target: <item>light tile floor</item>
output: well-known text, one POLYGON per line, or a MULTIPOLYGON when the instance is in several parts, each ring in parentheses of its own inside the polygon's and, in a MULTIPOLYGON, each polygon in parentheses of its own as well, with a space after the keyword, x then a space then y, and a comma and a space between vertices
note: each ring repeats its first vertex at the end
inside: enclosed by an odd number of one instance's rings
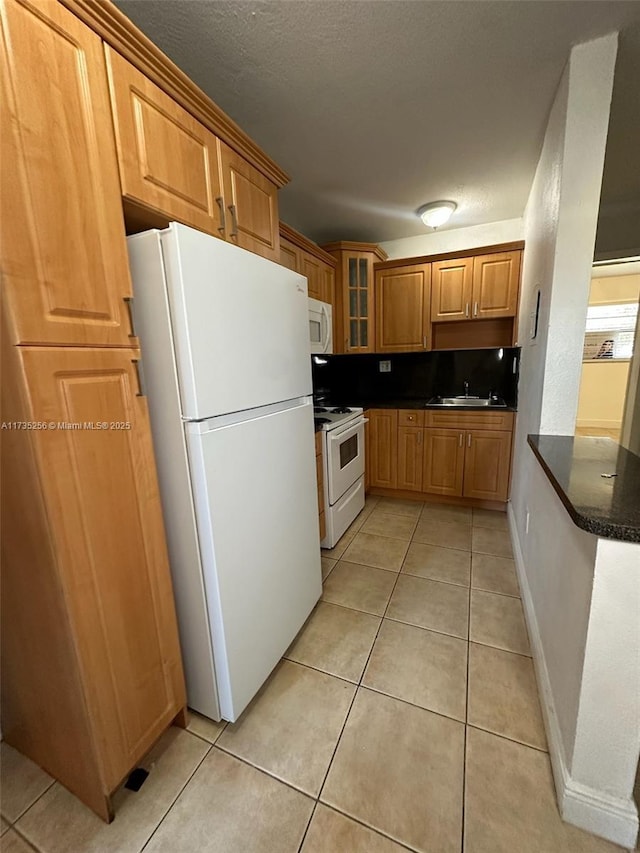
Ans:
POLYGON ((56 782, 6 744, 2 744, 2 853, 216 853, 402 853, 611 853, 622 849, 561 822, 557 811, 532 661, 504 514, 372 497, 364 510, 334 549, 322 553, 324 596, 275 671, 237 724, 224 726, 192 714, 187 731, 170 729, 143 763, 151 773, 137 794, 122 788, 115 796, 116 819, 107 827, 56 782))

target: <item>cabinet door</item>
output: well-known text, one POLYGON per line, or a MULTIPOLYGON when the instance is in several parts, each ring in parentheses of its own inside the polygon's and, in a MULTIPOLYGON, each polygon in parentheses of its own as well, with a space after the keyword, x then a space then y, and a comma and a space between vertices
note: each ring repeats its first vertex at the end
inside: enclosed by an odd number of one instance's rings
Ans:
POLYGON ((301 254, 301 268, 300 272, 307 278, 308 284, 308 295, 313 298, 322 300, 324 293, 324 284, 322 272, 322 262, 313 256, 303 251, 301 254))
POLYGON ((287 238, 280 237, 280 256, 279 260, 280 264, 296 272, 300 272, 301 268, 300 249, 292 243, 285 239, 287 238))
POLYGON ((473 258, 465 258, 436 262, 432 264, 432 279, 431 318, 432 322, 453 321, 469 319, 471 315, 473 269, 473 258))
POLYGON ((323 269, 322 273, 323 277, 323 293, 322 300, 334 306, 335 275, 335 271, 333 267, 323 263, 323 269))
POLYGON ((483 318, 515 317, 517 311, 517 306, 519 286, 521 251, 516 251, 479 256, 474 258, 473 277, 473 318, 483 318))
POLYGON ((220 237, 224 236, 222 201, 219 179, 219 142, 213 134, 143 74, 112 49, 105 46, 123 196, 153 209, 167 216, 220 237))
POLYGON ((397 410, 388 409, 368 410, 369 424, 369 452, 370 486, 377 487, 396 488, 397 478, 397 443, 398 415, 397 410))
POLYGON ((185 702, 179 644, 146 399, 140 395, 133 360, 139 358, 138 350, 74 348, 20 348, 32 420, 57 426, 33 432, 33 436, 52 539, 76 645, 89 715, 100 748, 106 790, 113 790, 173 719, 185 702))
POLYGON ((386 352, 422 351, 430 348, 430 279, 431 271, 429 263, 379 271, 375 275, 376 319, 376 352, 386 352))
POLYGON ((0 49, 1 78, 2 202, 1 220, 4 290, 13 343, 54 343, 132 346, 125 298, 132 295, 104 58, 100 39, 59 3, 4 1, 0 3, 2 45, 0 49))
POLYGON ((423 445, 423 429, 419 427, 398 427, 398 434, 397 488, 415 491, 422 491, 423 445))
POLYGON ((342 293, 345 351, 351 353, 375 351, 373 322, 374 308, 373 262, 369 253, 353 251, 342 255, 342 293))
POLYGON ((223 142, 219 142, 221 153, 221 170, 224 202, 226 206, 227 216, 226 238, 243 248, 276 261, 279 261, 279 231, 277 187, 257 170, 223 142))
POLYGON ((463 431, 446 429, 430 429, 424 429, 424 454, 422 490, 426 492, 444 495, 461 496, 462 492, 464 467, 464 456, 465 452, 463 431))
POLYGON ((506 501, 508 496, 512 432, 479 430, 466 432, 466 450, 464 472, 464 483, 463 496, 468 497, 500 501, 506 501))

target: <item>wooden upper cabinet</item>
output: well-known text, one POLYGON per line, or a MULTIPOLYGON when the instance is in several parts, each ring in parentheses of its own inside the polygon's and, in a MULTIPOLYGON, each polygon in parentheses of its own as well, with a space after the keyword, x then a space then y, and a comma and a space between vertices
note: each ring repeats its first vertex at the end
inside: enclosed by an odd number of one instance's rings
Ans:
POLYGON ((296 246, 285 238, 280 237, 280 256, 279 260, 280 264, 296 272, 300 271, 301 263, 300 259, 301 255, 301 250, 296 246))
POLYGON ((375 274, 376 352, 398 352, 426 350, 430 348, 431 329, 430 324, 430 289, 431 269, 429 264, 402 267, 395 270, 378 270, 375 274))
POLYGON ((349 242, 342 241, 324 245, 323 249, 337 260, 335 279, 334 304, 334 352, 362 353, 375 351, 375 297, 373 264, 387 259, 387 255, 380 247, 374 244, 349 242))
POLYGON ((109 47, 105 47, 123 196, 174 219, 224 238, 224 213, 219 171, 219 139, 125 59, 109 47))
POLYGON ((464 486, 463 495, 467 497, 499 501, 506 501, 508 497, 512 436, 512 432, 478 430, 466 432, 466 451, 464 469, 464 486))
POLYGON ((250 251, 276 261, 280 260, 277 186, 220 140, 222 193, 226 212, 226 239, 250 251))
POLYGON ((369 434, 370 444, 368 457, 369 471, 369 484, 374 487, 397 488, 398 411, 393 409, 370 409, 367 414, 369 421, 369 434))
POLYGON ((334 299, 335 262, 332 256, 323 251, 314 243, 303 235, 284 223, 280 223, 280 242, 279 263, 299 273, 307 278, 308 284, 308 296, 332 304, 334 299))
POLYGON ((2 45, 0 51, 1 74, 2 206, 0 218, 5 298, 12 343, 132 346, 125 298, 132 295, 104 58, 100 39, 59 3, 4 0, 0 4, 2 45))
POLYGON ((108 792, 113 791, 181 709, 185 702, 179 643, 146 400, 140 396, 133 360, 139 357, 137 349, 21 348, 22 367, 26 380, 30 420, 76 425, 71 427, 36 431, 32 433, 59 576, 68 610, 91 723, 101 754, 103 780, 108 792), (108 426, 99 430, 99 421, 108 426))
POLYGON ((521 251, 508 252, 477 256, 473 260, 473 318, 486 318, 514 317, 517 312, 520 273, 521 251))
POLYGON ((454 321, 464 320, 471 318, 472 289, 474 257, 432 262, 431 313, 431 322, 454 321))
POLYGON ((323 264, 320 260, 305 252, 301 252, 301 273, 307 278, 308 284, 308 296, 320 300, 324 300, 324 287, 323 264))
POLYGON ((324 301, 332 305, 335 305, 335 268, 324 264, 323 275, 323 294, 321 298, 324 301))
POLYGON ((439 429, 428 428, 424 430, 424 455, 422 485, 423 491, 442 495, 461 496, 463 492, 463 485, 465 450, 464 442, 465 436, 463 430, 439 429))

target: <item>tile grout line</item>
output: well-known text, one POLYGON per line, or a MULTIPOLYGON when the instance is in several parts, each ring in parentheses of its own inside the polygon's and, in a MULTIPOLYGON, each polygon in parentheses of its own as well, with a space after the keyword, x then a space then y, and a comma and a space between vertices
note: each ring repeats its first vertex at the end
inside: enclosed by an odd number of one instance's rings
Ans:
POLYGON ((471 638, 471 611, 472 589, 473 551, 471 557, 467 622, 467 660, 465 714, 463 745, 462 786, 461 840, 461 853, 464 853, 465 843, 465 819, 466 797, 466 786, 467 782, 466 775, 467 749, 467 742, 469 707, 470 672, 471 638))
POLYGON ((164 813, 147 839, 137 853, 142 853, 147 847, 158 830, 171 811, 182 794, 191 781, 198 770, 214 748, 214 744, 207 742, 209 746, 202 758, 198 763, 164 813))
MULTIPOLYGON (((410 853, 421 853, 418 849, 409 845, 407 842, 401 841, 380 829, 370 824, 366 823, 363 819, 355 817, 335 805, 318 801, 318 805, 322 805, 326 808, 337 813, 364 828, 385 839, 390 841, 404 850, 410 851, 410 853)), ((346 852, 351 853, 351 851, 346 852)))
POLYGON ((366 671, 367 667, 384 621, 384 615, 387 610, 400 576, 400 572, 406 558, 406 553, 399 570, 396 574, 396 578, 383 613, 374 638, 355 689, 354 694, 333 751, 317 796, 317 801, 319 801, 323 791, 337 751, 349 718, 359 690, 362 686, 362 680, 366 671))
POLYGON ((56 778, 52 778, 50 783, 47 786, 19 815, 14 821, 10 821, 5 815, 1 815, 9 825, 9 828, 15 828, 17 824, 30 810, 57 782, 56 778))
POLYGON ((33 850, 37 853, 45 853, 42 848, 37 845, 28 838, 23 832, 23 831, 14 824, 10 826, 2 836, 5 837, 8 832, 13 831, 17 834, 20 839, 27 844, 29 848, 33 850))
POLYGON ((300 853, 304 844, 317 808, 320 801, 316 798, 313 803, 312 809, 300 842, 297 848, 297 853, 300 853))

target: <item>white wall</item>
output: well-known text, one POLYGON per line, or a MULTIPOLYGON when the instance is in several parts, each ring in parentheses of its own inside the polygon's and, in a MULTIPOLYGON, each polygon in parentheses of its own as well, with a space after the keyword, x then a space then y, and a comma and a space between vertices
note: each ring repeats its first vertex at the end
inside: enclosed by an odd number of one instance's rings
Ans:
POLYGON ((582 359, 582 347, 591 274, 597 217, 618 36, 614 34, 573 48, 550 114, 542 150, 525 213, 524 224, 525 248, 523 266, 519 339, 523 345, 520 372, 518 415, 514 451, 512 502, 518 533, 523 537, 525 504, 532 457, 525 440, 528 433, 573 434, 577 409, 582 359), (528 338, 529 318, 539 288, 542 295, 538 337, 533 341, 528 338))
POLYGON ((532 462, 527 499, 529 530, 523 538, 516 535, 512 509, 510 515, 516 561, 539 684, 560 811, 564 819, 627 847, 634 847, 639 823, 632 793, 640 749, 640 577, 640 544, 599 539, 575 526, 529 447, 532 462))
POLYGON ((524 240, 524 219, 518 218, 489 223, 463 228, 446 227, 445 230, 431 231, 422 235, 404 238, 380 243, 381 248, 387 253, 390 259, 403 258, 451 252, 509 242, 524 240))
MULTIPOLYGON (((601 563, 593 542, 575 528, 554 493, 526 441, 528 433, 573 435, 578 401, 584 332, 617 45, 616 33, 573 48, 550 113, 543 146, 524 217, 525 245, 519 339, 523 345, 521 365, 510 522, 547 721, 549 721, 550 753, 563 817, 621 844, 630 844, 637 832, 638 820, 628 781, 630 764, 637 760, 637 737, 630 737, 626 711, 620 709, 635 688, 626 663, 618 669, 616 657, 609 657, 610 678, 617 692, 600 698, 588 683, 605 685, 598 649, 618 650, 606 632, 611 629, 606 595, 593 603, 595 570, 603 572, 611 557, 604 547, 601 563), (530 314, 539 288, 542 296, 538 338, 529 339, 530 314), (587 753, 600 756, 605 744, 615 749, 607 760, 606 772, 599 776, 587 753), (605 719, 608 727, 621 726, 620 739, 602 731, 605 719)), ((630 544, 625 554, 638 565, 640 546, 630 544)), ((634 600, 628 598, 623 622, 628 625, 634 600)), ((632 713, 637 709, 637 697, 630 702, 632 713)))
POLYGON ((562 760, 566 767, 571 767, 577 722, 596 553, 597 539, 579 528, 572 521, 529 447, 532 465, 526 504, 529 515, 529 532, 520 540, 519 567, 524 567, 527 594, 522 591, 533 645, 539 644, 537 660, 543 663, 545 674, 540 680, 542 686, 547 683, 552 696, 547 698, 546 710, 552 712, 557 722, 557 748, 561 749, 562 760))
POLYGON ((629 361, 617 361, 602 359, 598 361, 583 361, 577 418, 576 427, 616 430, 621 428, 623 418, 629 371, 629 361))

